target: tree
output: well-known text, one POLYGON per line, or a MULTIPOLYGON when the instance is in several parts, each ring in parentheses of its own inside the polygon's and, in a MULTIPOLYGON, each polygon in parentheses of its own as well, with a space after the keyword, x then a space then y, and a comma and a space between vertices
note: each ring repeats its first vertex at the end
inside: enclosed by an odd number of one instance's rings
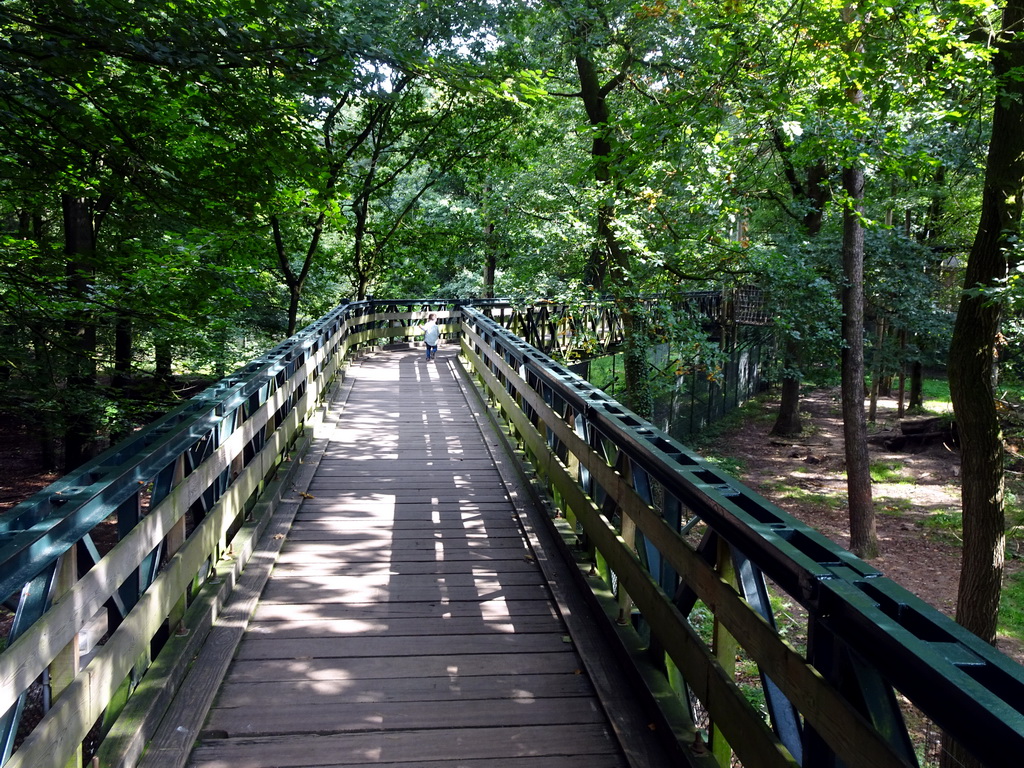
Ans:
POLYGON ((987 293, 1007 278, 1009 266, 1019 261, 1018 249, 1024 191, 1024 53, 1017 35, 1024 24, 1024 2, 1008 0, 1002 10, 1002 29, 995 41, 994 75, 998 89, 994 103, 980 219, 968 261, 949 356, 949 381, 961 446, 962 466, 963 552, 956 620, 986 641, 994 643, 1004 558, 1003 440, 994 397, 993 376, 997 358, 996 344, 1003 304, 987 293))

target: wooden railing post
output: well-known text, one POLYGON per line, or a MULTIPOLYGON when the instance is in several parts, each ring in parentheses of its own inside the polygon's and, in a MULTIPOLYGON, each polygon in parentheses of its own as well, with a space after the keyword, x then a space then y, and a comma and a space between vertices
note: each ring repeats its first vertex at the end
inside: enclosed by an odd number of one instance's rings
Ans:
MULTIPOLYGON (((186 540, 186 515, 182 514, 174 524, 165 539, 166 558, 170 558, 179 550, 186 540)), ((177 633, 185 630, 181 622, 187 608, 188 592, 181 595, 178 601, 173 607, 168 617, 168 628, 171 633, 177 633)), ((184 456, 179 456, 175 463, 174 475, 171 488, 176 487, 184 477, 184 456)))
MULTIPOLYGON (((80 660, 79 639, 80 635, 76 633, 71 640, 52 660, 49 667, 51 697, 54 701, 67 689, 78 675, 80 660)), ((78 579, 77 548, 72 546, 61 558, 57 570, 53 596, 54 603, 73 589, 78 579)), ((66 768, 82 768, 83 760, 81 745, 78 745, 66 763, 66 768)))
MULTIPOLYGON (((716 659, 728 677, 734 680, 736 668, 736 655, 740 645, 724 625, 716 613, 713 626, 713 651, 716 659)), ((738 582, 729 544, 723 536, 717 536, 717 571, 721 579, 735 587, 738 582)), ((719 765, 726 766, 731 765, 732 750, 717 722, 712 722, 710 733, 710 748, 719 765)))

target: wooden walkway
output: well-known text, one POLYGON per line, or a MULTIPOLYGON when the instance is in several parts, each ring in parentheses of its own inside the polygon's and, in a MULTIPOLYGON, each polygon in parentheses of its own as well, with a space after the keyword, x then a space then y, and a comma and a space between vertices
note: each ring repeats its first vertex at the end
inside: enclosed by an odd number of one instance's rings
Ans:
POLYGON ((422 768, 501 766, 509 768, 601 768, 627 765, 516 516, 514 507, 454 370, 451 349, 442 349, 436 360, 427 363, 419 351, 386 352, 365 359, 350 370, 346 399, 273 570, 190 757, 192 768, 267 768, 365 765, 422 768))

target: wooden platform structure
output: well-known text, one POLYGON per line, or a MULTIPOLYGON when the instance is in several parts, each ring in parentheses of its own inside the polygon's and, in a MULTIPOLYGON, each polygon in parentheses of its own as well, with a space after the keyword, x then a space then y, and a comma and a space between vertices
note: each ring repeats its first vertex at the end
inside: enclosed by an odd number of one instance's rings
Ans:
POLYGON ((418 768, 449 766, 600 768, 628 765, 538 564, 490 446, 453 361, 454 349, 443 349, 429 363, 418 350, 377 353, 361 360, 349 373, 333 425, 307 462, 317 462, 292 524, 187 764, 195 768, 266 768, 367 765, 418 768))

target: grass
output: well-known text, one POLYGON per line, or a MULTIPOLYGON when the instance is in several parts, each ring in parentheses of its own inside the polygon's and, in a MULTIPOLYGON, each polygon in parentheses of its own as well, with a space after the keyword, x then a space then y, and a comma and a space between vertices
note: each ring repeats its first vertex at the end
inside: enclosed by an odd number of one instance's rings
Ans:
MULTIPOLYGON (((622 355, 593 358, 589 363, 590 367, 588 377, 593 384, 605 390, 614 390, 614 383, 622 368, 622 360, 615 360, 622 355)), ((608 392, 614 396, 613 391, 608 392)))
POLYGON ((932 513, 922 522, 926 530, 946 534, 951 534, 959 539, 962 532, 962 514, 960 510, 942 510, 932 513))
MULTIPOLYGON (((997 631, 1024 643, 1024 571, 1015 571, 1005 579, 1001 595, 997 631)), ((1020 559, 1021 544, 1024 539, 1024 481, 1018 478, 1007 480, 1007 487, 1004 497, 1004 509, 1007 522, 1007 558, 1020 559)))
POLYGON ((750 420, 761 421, 772 421, 777 415, 771 411, 766 409, 764 404, 765 396, 758 396, 735 408, 730 410, 719 419, 709 424, 696 433, 687 438, 687 444, 695 450, 699 451, 715 441, 725 433, 735 430, 750 420))
POLYGON ((913 503, 909 498, 886 497, 880 497, 876 499, 878 513, 898 517, 909 511, 913 508, 913 503))
POLYGON ((806 503, 829 509, 842 509, 846 503, 845 497, 839 494, 816 493, 782 481, 777 481, 766 485, 767 490, 779 495, 782 499, 795 502, 806 503))
MULTIPOLYGON (((1024 643, 1024 572, 1014 572, 1005 579, 1001 594, 997 630, 999 634, 1011 637, 1024 643)), ((925 529, 942 535, 960 539, 962 535, 962 516, 960 510, 947 510, 932 513, 924 523, 925 529)), ((1012 526, 1007 535, 1012 538, 1015 530, 1012 526)), ((1013 557, 1008 550, 1007 557, 1013 557)))
POLYGON ((927 378, 922 381, 922 396, 923 404, 921 409, 925 412, 940 415, 952 412, 952 406, 948 381, 944 379, 927 378))
POLYGON ((913 480, 902 473, 904 468, 901 463, 889 461, 890 462, 873 462, 870 466, 869 471, 871 479, 874 483, 888 483, 893 484, 906 483, 913 484, 913 480))
POLYGON ((746 469, 746 465, 742 460, 731 457, 724 457, 713 455, 703 455, 704 460, 722 471, 735 477, 739 478, 746 469))
POLYGON ((999 634, 1009 636, 1019 641, 1024 641, 1024 572, 1016 572, 1004 581, 1000 604, 997 630, 999 634))

